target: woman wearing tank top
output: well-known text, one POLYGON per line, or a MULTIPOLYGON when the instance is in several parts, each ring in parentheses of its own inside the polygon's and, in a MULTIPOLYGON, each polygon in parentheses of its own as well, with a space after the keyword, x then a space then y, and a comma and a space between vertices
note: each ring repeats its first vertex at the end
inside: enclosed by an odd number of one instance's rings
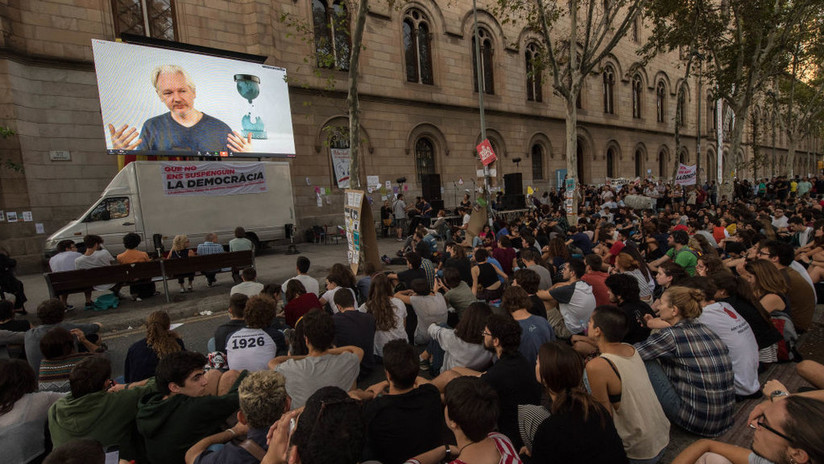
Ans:
POLYGON ((477 264, 472 267, 471 271, 473 280, 472 291, 477 298, 488 302, 494 300, 501 298, 503 291, 503 285, 498 278, 498 274, 506 279, 506 274, 495 266, 487 262, 488 252, 485 248, 479 248, 475 251, 474 258, 477 264))
POLYGON ((589 336, 596 340, 601 355, 591 360, 586 366, 586 370, 593 397, 611 413, 617 431, 622 440, 626 454, 632 464, 653 464, 659 461, 669 441, 669 423, 651 385, 644 363, 633 346, 621 342, 628 323, 625 313, 617 307, 610 305, 596 307, 589 320, 588 329, 589 336))

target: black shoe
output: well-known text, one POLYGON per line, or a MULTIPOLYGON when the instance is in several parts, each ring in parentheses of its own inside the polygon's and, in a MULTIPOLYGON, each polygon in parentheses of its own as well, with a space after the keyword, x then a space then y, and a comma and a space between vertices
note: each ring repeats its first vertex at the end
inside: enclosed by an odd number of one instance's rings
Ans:
POLYGON ((25 308, 14 309, 14 313, 22 315, 25 315, 29 313, 25 310, 25 308))

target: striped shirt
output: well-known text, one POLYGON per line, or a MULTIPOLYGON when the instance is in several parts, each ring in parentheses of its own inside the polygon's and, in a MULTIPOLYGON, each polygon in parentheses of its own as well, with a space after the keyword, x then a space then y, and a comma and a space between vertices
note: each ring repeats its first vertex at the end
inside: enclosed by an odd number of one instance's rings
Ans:
MULTIPOLYGON (((487 437, 493 440, 500 456, 498 463, 501 464, 522 464, 522 461, 518 453, 511 441, 504 435, 496 432, 492 432, 487 435, 487 437)), ((403 463, 406 464, 422 464, 416 459, 412 458, 403 463)), ((458 458, 451 461, 450 464, 467 464, 462 460, 458 458)))
POLYGON ((73 353, 67 356, 51 360, 45 359, 41 360, 38 379, 39 387, 39 391, 70 392, 69 376, 74 366, 87 357, 92 356, 92 353, 73 353))
POLYGON ((643 360, 658 359, 663 369, 681 400, 682 404, 677 418, 670 418, 675 423, 690 432, 705 436, 718 436, 732 426, 735 403, 734 374, 728 348, 712 330, 696 320, 682 320, 672 327, 662 329, 645 340, 634 345, 643 360))
POLYGON ((218 243, 206 241, 202 243, 197 246, 197 255, 208 255, 213 254, 224 253, 224 249, 222 245, 218 243))

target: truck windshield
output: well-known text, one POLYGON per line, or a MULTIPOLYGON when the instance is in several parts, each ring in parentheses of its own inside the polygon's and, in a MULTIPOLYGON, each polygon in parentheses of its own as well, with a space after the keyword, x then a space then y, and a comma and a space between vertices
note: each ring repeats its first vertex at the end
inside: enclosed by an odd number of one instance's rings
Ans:
POLYGON ((130 206, 128 197, 117 197, 115 198, 109 198, 102 200, 87 217, 84 222, 93 222, 124 218, 129 216, 129 210, 130 206))

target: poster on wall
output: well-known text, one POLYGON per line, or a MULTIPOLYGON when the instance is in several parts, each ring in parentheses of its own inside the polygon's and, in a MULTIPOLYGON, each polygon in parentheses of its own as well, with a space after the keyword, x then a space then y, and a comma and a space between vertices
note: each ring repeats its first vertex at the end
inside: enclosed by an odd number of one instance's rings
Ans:
POLYGON ((344 149, 332 148, 330 150, 337 186, 340 188, 345 189, 349 188, 350 182, 350 161, 351 157, 349 148, 344 149))

